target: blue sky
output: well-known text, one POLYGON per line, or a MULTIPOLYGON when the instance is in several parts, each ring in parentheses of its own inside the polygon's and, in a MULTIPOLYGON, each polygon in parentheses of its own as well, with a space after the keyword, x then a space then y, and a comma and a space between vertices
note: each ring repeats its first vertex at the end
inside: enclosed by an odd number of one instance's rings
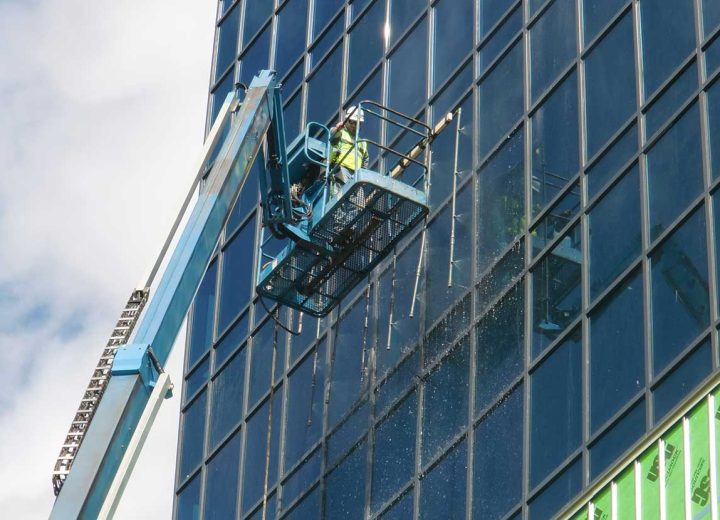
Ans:
MULTIPOLYGON (((0 506, 4 518, 46 518, 52 506, 51 473, 54 461, 97 358, 128 295, 153 260, 187 188, 201 149, 212 45, 215 4, 214 0, 127 0, 107 3, 76 0, 45 0, 38 2, 0 0, 0 186, 0 381, 4 387, 0 402, 0 506)), ((165 403, 118 513, 118 518, 166 518, 171 511, 179 396, 165 403)), ((168 369, 180 395, 182 353, 177 348, 168 369)))

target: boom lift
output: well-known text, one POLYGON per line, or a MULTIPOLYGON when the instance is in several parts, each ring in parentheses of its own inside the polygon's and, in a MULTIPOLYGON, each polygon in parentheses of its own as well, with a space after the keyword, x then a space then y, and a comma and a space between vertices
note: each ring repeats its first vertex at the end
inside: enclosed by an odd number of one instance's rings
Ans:
POLYGON ((405 154, 373 141, 365 140, 382 150, 384 158, 398 157, 386 174, 360 168, 335 198, 329 195, 331 131, 320 123, 310 123, 299 137, 286 147, 280 89, 272 71, 261 71, 253 80, 241 102, 239 92, 229 94, 208 137, 199 172, 147 282, 132 293, 95 370, 58 457, 53 474, 53 487, 57 497, 50 519, 111 518, 163 398, 169 397, 173 386, 163 368, 234 202, 257 157, 260 162, 260 186, 263 226, 276 239, 286 240, 287 244, 279 253, 267 253, 269 238, 262 240, 257 276, 258 294, 316 317, 329 313, 428 212, 426 191, 396 178, 411 164, 425 166, 416 159, 453 117, 449 114, 434 128, 373 102, 360 102, 359 108, 403 132, 418 136, 417 143, 405 154), (185 214, 197 184, 205 179, 189 217, 185 214), (166 265, 151 299, 148 292, 161 265, 166 265), (175 234, 183 217, 188 218, 179 237, 175 234), (133 343, 127 343, 134 328, 133 343))

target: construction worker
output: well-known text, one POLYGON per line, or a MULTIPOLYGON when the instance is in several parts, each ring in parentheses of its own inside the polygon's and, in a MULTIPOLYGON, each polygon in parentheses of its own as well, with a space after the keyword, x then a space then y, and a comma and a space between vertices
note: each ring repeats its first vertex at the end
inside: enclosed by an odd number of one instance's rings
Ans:
POLYGON ((336 196, 344 184, 348 182, 358 168, 367 168, 368 162, 367 142, 357 140, 358 123, 364 122, 364 111, 352 105, 347 109, 345 118, 332 128, 331 142, 332 146, 331 159, 331 182, 330 191, 332 196, 336 196))

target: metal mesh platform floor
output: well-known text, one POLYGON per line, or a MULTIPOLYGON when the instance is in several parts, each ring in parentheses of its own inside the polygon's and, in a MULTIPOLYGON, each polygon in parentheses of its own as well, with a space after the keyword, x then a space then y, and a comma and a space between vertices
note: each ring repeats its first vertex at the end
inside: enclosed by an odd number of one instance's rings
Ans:
POLYGON ((401 182, 368 170, 360 170, 352 183, 345 186, 341 196, 309 233, 311 241, 332 250, 333 254, 319 254, 294 243, 278 258, 276 266, 258 283, 258 293, 280 303, 317 317, 325 316, 338 304, 340 300, 360 282, 428 212, 425 193, 401 182))

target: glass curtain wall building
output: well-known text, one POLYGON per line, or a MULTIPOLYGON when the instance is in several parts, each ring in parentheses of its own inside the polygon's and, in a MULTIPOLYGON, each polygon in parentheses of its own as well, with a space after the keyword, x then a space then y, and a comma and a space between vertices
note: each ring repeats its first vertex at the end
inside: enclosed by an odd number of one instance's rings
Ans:
MULTIPOLYGON (((459 109, 459 132, 450 127, 434 142, 429 160, 430 217, 327 317, 319 321, 281 308, 279 319, 302 334, 293 337, 277 326, 254 297, 257 242, 261 239, 256 175, 246 181, 190 312, 176 480, 176 518, 526 518, 547 519, 594 482, 718 368, 718 230, 720 226, 720 3, 714 0, 227 0, 219 2, 214 65, 209 98, 208 128, 235 82, 247 83, 260 68, 274 68, 283 80, 288 141, 310 120, 334 124, 344 108, 369 98, 433 124, 449 110, 459 109)), ((405 138, 385 128, 366 126, 370 136, 390 145, 405 138)))

